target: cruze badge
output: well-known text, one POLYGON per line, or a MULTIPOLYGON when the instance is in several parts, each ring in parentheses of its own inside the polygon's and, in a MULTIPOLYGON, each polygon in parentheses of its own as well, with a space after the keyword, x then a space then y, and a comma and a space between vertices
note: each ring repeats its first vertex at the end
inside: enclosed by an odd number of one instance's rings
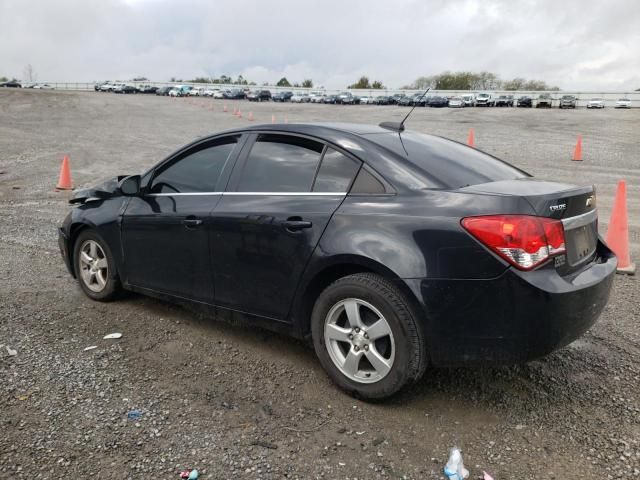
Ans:
POLYGON ((586 199, 586 207, 596 206, 595 205, 595 197, 593 194, 586 199))
POLYGON ((556 205, 552 205, 549 207, 552 212, 564 210, 567 208, 566 204, 558 204, 556 205))

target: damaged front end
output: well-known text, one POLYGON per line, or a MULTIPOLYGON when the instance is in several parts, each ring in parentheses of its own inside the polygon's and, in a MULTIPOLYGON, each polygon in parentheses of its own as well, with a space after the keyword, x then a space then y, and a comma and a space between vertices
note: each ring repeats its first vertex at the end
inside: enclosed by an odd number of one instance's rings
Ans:
POLYGON ((109 179, 95 186, 86 189, 78 190, 69 201, 69 203, 75 205, 80 204, 84 204, 88 202, 102 200, 116 196, 121 194, 119 187, 122 180, 128 177, 127 175, 121 175, 109 179))

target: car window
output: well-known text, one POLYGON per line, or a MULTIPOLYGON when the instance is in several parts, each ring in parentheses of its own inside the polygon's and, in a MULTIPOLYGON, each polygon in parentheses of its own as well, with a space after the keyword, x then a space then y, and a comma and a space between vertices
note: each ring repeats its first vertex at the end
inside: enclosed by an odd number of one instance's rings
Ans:
POLYGON ((313 187, 313 192, 329 192, 346 193, 360 166, 360 162, 356 161, 336 150, 329 148, 323 157, 322 162, 313 187))
POLYGON ((312 184, 324 145, 322 143, 295 136, 276 134, 260 134, 257 139, 247 159, 237 188, 238 192, 310 192, 312 184))
POLYGON ((216 141, 214 145, 208 144, 193 151, 161 168, 156 174, 152 182, 151 193, 190 193, 215 192, 217 182, 225 165, 238 141, 239 136, 230 136, 216 141))

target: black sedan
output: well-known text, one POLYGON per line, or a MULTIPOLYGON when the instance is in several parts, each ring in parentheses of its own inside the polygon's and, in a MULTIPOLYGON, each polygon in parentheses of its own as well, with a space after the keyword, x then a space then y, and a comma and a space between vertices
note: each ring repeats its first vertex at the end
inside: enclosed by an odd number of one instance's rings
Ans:
POLYGON ((22 86, 19 82, 15 81, 11 80, 13 81, 8 81, 0 83, 0 88, 22 88, 22 86))
POLYGON ((76 193, 71 202, 75 204, 59 231, 59 245, 67 267, 88 297, 101 301, 113 300, 122 289, 209 308, 221 319, 240 319, 311 341, 322 366, 340 387, 365 399, 385 398, 421 376, 427 366, 518 362, 542 356, 575 340, 596 321, 607 301, 618 262, 598 236, 594 188, 536 180, 519 169, 473 148, 436 136, 405 132, 396 127, 343 124, 283 124, 248 127, 200 138, 172 154, 144 174, 115 178, 103 185, 76 193))
POLYGON ((271 100, 272 96, 270 91, 268 90, 259 90, 255 91, 252 91, 247 94, 246 95, 247 100, 252 101, 258 102, 267 101, 271 100))
POLYGON ((517 107, 520 107, 531 108, 533 104, 533 101, 531 97, 527 96, 522 96, 518 98, 517 103, 517 107))
POLYGON ((449 103, 448 99, 445 97, 437 96, 433 96, 428 99, 427 104, 430 107, 440 108, 443 107, 447 107, 449 103))
POLYGON ((235 89, 233 90, 225 91, 223 95, 225 99, 244 99, 246 98, 246 94, 243 90, 239 89, 235 89))
POLYGON ((291 97, 293 96, 293 93, 289 91, 284 91, 282 92, 278 92, 272 96, 272 100, 275 102, 287 102, 291 101, 291 97))

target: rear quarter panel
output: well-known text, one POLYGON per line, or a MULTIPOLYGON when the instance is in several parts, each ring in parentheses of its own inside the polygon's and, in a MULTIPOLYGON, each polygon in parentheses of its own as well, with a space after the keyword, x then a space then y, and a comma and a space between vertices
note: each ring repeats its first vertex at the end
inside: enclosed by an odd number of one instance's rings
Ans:
POLYGON ((363 258, 382 265, 399 278, 492 278, 501 274, 507 267, 505 263, 492 255, 466 232, 460 225, 461 217, 493 213, 532 213, 529 203, 516 197, 477 195, 449 191, 433 190, 419 192, 412 195, 366 196, 348 196, 332 218, 321 239, 312 261, 320 261, 329 257, 350 255, 363 258))

